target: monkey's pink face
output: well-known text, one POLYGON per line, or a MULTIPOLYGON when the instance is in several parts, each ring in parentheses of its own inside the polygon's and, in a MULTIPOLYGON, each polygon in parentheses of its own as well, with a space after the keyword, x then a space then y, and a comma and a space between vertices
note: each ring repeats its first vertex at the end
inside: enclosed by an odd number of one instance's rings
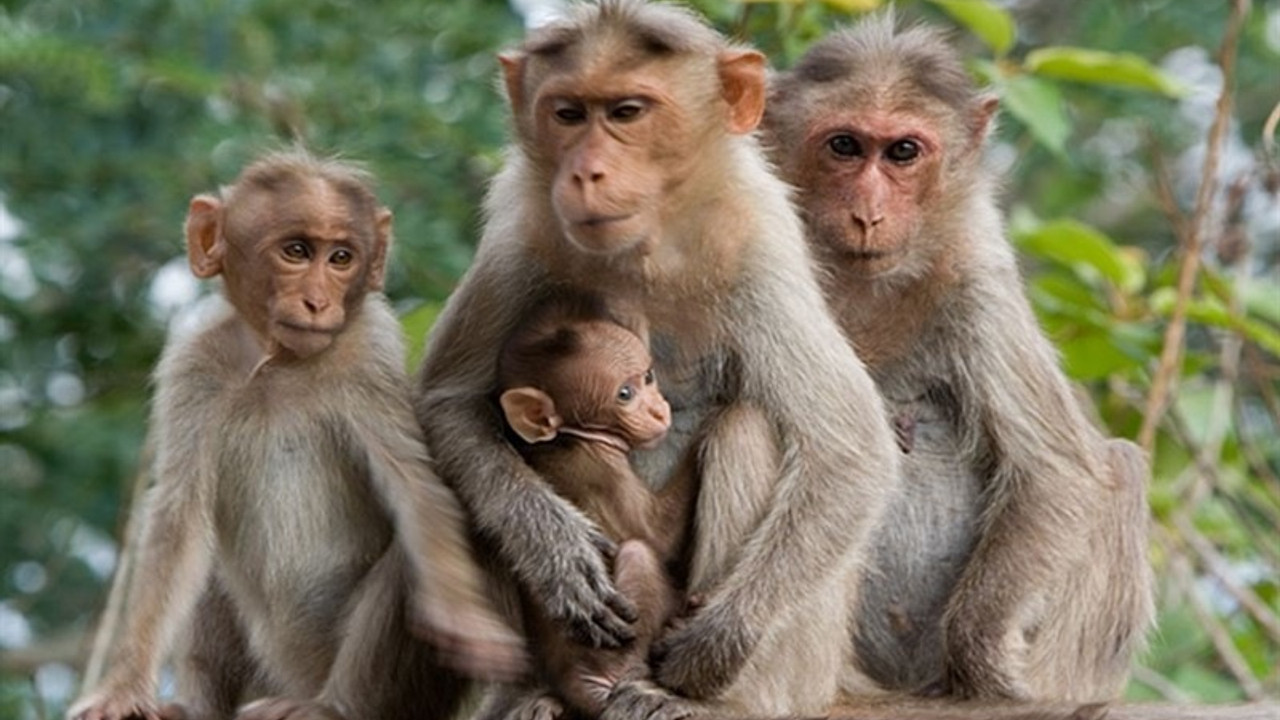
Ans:
POLYGON ((631 76, 613 79, 603 86, 610 88, 608 97, 590 91, 591 81, 573 79, 551 84, 539 93, 535 106, 538 131, 543 147, 554 148, 555 175, 552 190, 553 205, 568 239, 588 253, 614 254, 641 247, 659 236, 660 211, 667 188, 675 186, 688 170, 689 154, 678 151, 686 134, 674 120, 672 104, 655 83, 648 82, 641 71, 631 76))
POLYGON ((942 151, 939 137, 925 121, 907 115, 867 113, 863 114, 839 114, 816 120, 803 143, 803 151, 790 166, 791 181, 801 187, 800 204, 817 250, 823 254, 836 257, 842 266, 873 276, 886 275, 904 264, 912 254, 925 250, 918 247, 920 230, 924 223, 924 207, 937 185, 942 151))
POLYGON ((660 392, 653 369, 624 381, 618 392, 618 400, 620 407, 618 422, 623 435, 628 438, 633 447, 645 449, 654 447, 664 438, 671 424, 671 411, 668 403, 660 392))

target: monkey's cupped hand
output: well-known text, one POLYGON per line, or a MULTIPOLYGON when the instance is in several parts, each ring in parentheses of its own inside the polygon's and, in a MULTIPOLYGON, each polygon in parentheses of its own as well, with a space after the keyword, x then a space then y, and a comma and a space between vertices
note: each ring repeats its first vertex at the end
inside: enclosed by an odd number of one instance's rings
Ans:
POLYGON ((596 528, 588 525, 586 542, 564 542, 557 545, 560 556, 554 566, 566 569, 548 578, 543 587, 544 608, 550 618, 566 630, 574 640, 588 647, 618 649, 634 641, 637 634, 632 626, 639 616, 634 604, 616 590, 610 578, 607 565, 617 553, 617 545, 596 528))
POLYGON ((729 608, 726 603, 697 612, 691 619, 681 623, 653 646, 650 655, 656 678, 660 684, 687 697, 698 699, 713 698, 729 687, 736 678, 756 645, 756 638, 750 634, 746 626, 729 608))
POLYGON ((435 648, 442 663, 458 672, 477 679, 499 682, 515 681, 529 672, 530 666, 524 642, 515 632, 495 616, 479 608, 466 608, 454 611, 438 610, 434 604, 427 604, 428 610, 417 610, 411 613, 410 630, 416 636, 431 644, 435 648))

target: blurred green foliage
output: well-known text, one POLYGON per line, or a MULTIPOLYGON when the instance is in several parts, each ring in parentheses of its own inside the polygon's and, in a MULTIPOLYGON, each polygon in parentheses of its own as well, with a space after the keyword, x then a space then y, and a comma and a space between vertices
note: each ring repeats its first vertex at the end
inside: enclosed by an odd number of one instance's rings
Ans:
MULTIPOLYGON (((0 3, 0 631, 0 718, 57 718, 71 695, 103 597, 142 444, 150 373, 175 303, 173 276, 185 276, 180 229, 188 198, 228 180, 259 150, 297 140, 364 161, 381 179, 380 197, 396 212, 397 248, 387 292, 404 314, 411 342, 418 341, 473 253, 484 183, 500 164, 505 125, 494 53, 521 33, 520 18, 503 2, 304 0, 5 0, 0 3)), ((1029 292, 1068 369, 1092 395, 1102 421, 1117 435, 1135 437, 1175 296, 1179 235, 1191 213, 1216 86, 1214 57, 1228 16, 1228 3, 905 0, 896 5, 900 18, 952 25, 978 76, 1002 98, 1003 118, 991 159, 1007 174, 1011 234, 1026 259, 1029 292)), ((1161 576, 1161 628, 1131 687, 1131 696, 1219 701, 1280 693, 1280 479, 1280 276, 1279 170, 1262 152, 1263 123, 1278 99, 1275 69, 1280 66, 1280 10, 1274 2, 1255 2, 1238 48, 1234 114, 1213 214, 1206 221, 1206 265, 1190 304, 1191 327, 1172 410, 1160 427, 1151 495, 1156 524, 1152 555, 1161 576)), ((726 32, 760 46, 783 68, 828 29, 884 4, 878 0, 758 2, 697 1, 693 4, 726 32)))

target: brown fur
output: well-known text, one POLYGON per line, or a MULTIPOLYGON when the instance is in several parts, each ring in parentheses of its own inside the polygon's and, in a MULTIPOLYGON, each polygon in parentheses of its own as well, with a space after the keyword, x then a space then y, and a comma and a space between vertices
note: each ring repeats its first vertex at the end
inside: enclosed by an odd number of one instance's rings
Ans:
MULTIPOLYGON (((603 710, 609 694, 619 681, 646 678, 649 646, 676 610, 679 598, 667 568, 677 563, 685 544, 694 493, 692 472, 680 473, 658 493, 652 492, 629 465, 629 451, 659 443, 670 425, 670 410, 652 373, 652 360, 644 342, 632 331, 612 320, 598 298, 558 298, 535 309, 502 348, 498 373, 503 408, 509 425, 531 444, 522 444, 521 453, 558 493, 572 502, 619 547, 612 574, 618 590, 638 608, 634 642, 621 650, 592 649, 567 641, 535 602, 528 603, 525 614, 546 681, 573 710, 594 717, 603 710), (633 394, 627 402, 619 402, 618 391, 625 386, 633 394)), ((555 697, 534 695, 522 712, 528 717, 551 719, 564 714, 555 697)))
POLYGON ((446 718, 458 709, 466 685, 442 661, 468 672, 507 675, 520 668, 520 643, 487 606, 466 539, 461 506, 431 470, 419 426, 412 415, 398 322, 379 293, 390 230, 390 212, 376 204, 366 175, 349 166, 296 151, 268 156, 252 165, 222 194, 195 197, 187 223, 190 264, 199 277, 223 276, 225 298, 196 330, 170 338, 156 372, 156 395, 151 427, 156 442, 155 483, 147 498, 130 610, 112 667, 101 686, 69 713, 80 720, 228 717, 247 694, 280 695, 243 711, 242 717, 446 718), (182 706, 156 707, 154 681, 171 640, 184 633, 189 638, 179 672, 182 706), (410 625, 436 640, 439 653, 409 636, 410 625))
POLYGON ((899 32, 886 14, 823 40, 772 86, 767 124, 783 176, 798 187, 811 242, 823 265, 826 296, 847 335, 869 366, 899 429, 908 429, 903 458, 906 484, 877 535, 875 563, 868 568, 856 642, 860 667, 884 686, 969 697, 1104 700, 1117 696, 1153 616, 1151 571, 1147 559, 1146 460, 1132 443, 1105 439, 1084 414, 1017 281, 1018 268, 1004 233, 990 173, 980 165, 981 149, 996 104, 973 89, 957 55, 937 32, 919 27, 899 32))
MULTIPOLYGON (((699 472, 690 590, 706 597, 705 606, 656 645, 655 680, 720 712, 820 712, 832 703, 847 654, 848 612, 870 535, 897 477, 896 458, 883 407, 866 373, 826 311, 785 186, 773 176, 751 134, 763 109, 763 57, 729 44, 686 11, 670 6, 609 1, 579 8, 570 20, 538 30, 503 61, 517 135, 505 168, 492 184, 479 254, 432 332, 417 407, 442 474, 455 486, 496 557, 559 625, 588 643, 610 646, 630 638, 629 606, 612 585, 599 546, 610 545, 579 511, 554 492, 502 438, 487 398, 496 388, 494 357, 527 308, 558 286, 600 293, 647 319, 656 367, 673 410, 673 428, 661 447, 632 454, 635 469, 652 487, 661 487, 684 460, 699 472)), ((688 706, 643 682, 617 688, 604 717, 670 717, 688 706)), ((483 716, 500 716, 511 708, 510 693, 491 697, 483 716)))

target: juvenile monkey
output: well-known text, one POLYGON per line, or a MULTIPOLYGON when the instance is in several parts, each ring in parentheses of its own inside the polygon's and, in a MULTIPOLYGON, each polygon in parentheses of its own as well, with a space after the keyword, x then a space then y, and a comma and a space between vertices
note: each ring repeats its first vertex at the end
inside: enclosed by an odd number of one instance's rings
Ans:
MULTIPOLYGON (((888 419, 870 378, 825 308, 787 187, 773 175, 753 135, 764 108, 764 60, 761 54, 729 43, 689 12, 670 5, 607 0, 574 8, 570 18, 536 29, 517 50, 500 56, 514 121, 514 143, 488 194, 485 229, 475 260, 431 332, 416 408, 441 471, 467 506, 481 538, 554 624, 585 644, 615 648, 634 638, 635 609, 611 582, 606 559, 614 543, 507 443, 490 401, 498 386, 495 357, 526 311, 557 289, 594 293, 648 321, 654 364, 673 412, 671 431, 657 447, 632 453, 633 468, 652 487, 661 488, 679 466, 692 465, 698 481, 688 589, 706 601, 686 622, 654 644, 654 681, 621 682, 611 693, 604 718, 664 718, 690 711, 796 714, 825 712, 833 701, 848 654, 849 613, 870 534, 899 475, 888 419)), ((492 695, 483 717, 502 716, 512 705, 492 695)))
POLYGON ((875 534, 877 548, 866 576, 856 635, 858 665, 884 686, 963 697, 1103 700, 1117 697, 1153 617, 1152 576, 1147 559, 1146 460, 1133 443, 1105 439, 1084 414, 1017 281, 1018 269, 996 205, 995 177, 980 162, 997 101, 976 91, 959 58, 940 33, 920 26, 898 32, 887 13, 822 40, 772 85, 766 127, 783 178, 794 184, 830 305, 888 403, 903 454, 905 486, 875 534))
POLYGON ((69 713, 82 720, 228 718, 251 687, 270 697, 240 711, 239 718, 446 718, 457 710, 466 685, 453 671, 506 678, 522 669, 521 643, 486 604, 465 535, 461 506, 431 470, 423 438, 410 406, 399 326, 381 294, 392 216, 373 196, 368 175, 347 164, 292 151, 265 155, 219 194, 194 197, 185 223, 191 271, 201 279, 222 275, 225 303, 195 331, 170 338, 156 372, 156 394, 151 426, 156 443, 155 482, 146 499, 139 554, 125 630, 105 680, 69 713), (192 646, 181 671, 180 704, 160 707, 155 698, 155 675, 174 637, 186 633, 192 646), (432 638, 435 649, 409 635, 410 625, 432 638))
MULTIPOLYGON (((571 501, 612 541, 620 544, 612 573, 619 592, 637 607, 636 639, 624 649, 590 648, 570 642, 533 602, 526 609, 531 634, 550 687, 577 712, 593 718, 603 710, 610 691, 621 680, 648 677, 647 659, 650 643, 677 608, 678 596, 666 567, 677 561, 677 552, 683 547, 692 503, 691 472, 680 473, 657 494, 633 471, 628 455, 634 450, 654 448, 666 435, 671 421, 670 407, 660 391, 647 345, 637 334, 610 317, 600 297, 560 297, 537 306, 502 347, 498 366, 499 400, 509 427, 520 438, 522 455, 559 495, 571 501)), ((550 718, 564 714, 555 697, 537 698, 533 717, 550 718)))

